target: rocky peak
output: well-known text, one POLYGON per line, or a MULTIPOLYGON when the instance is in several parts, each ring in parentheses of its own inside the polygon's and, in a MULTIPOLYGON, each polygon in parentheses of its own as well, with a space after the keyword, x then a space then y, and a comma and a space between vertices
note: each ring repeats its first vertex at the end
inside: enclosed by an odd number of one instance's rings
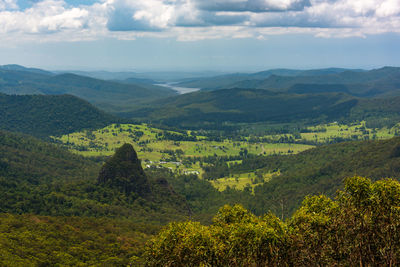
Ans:
POLYGON ((118 189, 118 190, 127 194, 134 193, 138 194, 140 196, 144 196, 150 192, 150 187, 146 176, 141 165, 140 161, 137 156, 137 154, 132 145, 128 144, 125 144, 119 148, 112 157, 108 159, 102 167, 98 177, 98 183, 105 186, 118 189))

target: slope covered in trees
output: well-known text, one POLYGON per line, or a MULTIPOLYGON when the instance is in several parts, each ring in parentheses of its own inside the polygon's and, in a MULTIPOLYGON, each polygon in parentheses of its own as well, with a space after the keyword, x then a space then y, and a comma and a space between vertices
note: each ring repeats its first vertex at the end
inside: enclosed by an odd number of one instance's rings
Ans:
MULTIPOLYGON (((296 76, 292 77, 288 76, 279 76, 275 75, 263 80, 244 81, 233 84, 232 87, 251 88, 285 91, 289 88, 298 84, 304 85, 302 87, 321 85, 321 90, 328 85, 338 85, 345 86, 348 90, 349 93, 355 96, 370 97, 374 96, 397 95, 400 93, 399 80, 400 68, 392 67, 385 67, 383 68, 362 72, 358 71, 346 71, 338 73, 320 75, 304 76, 296 76)), ((337 91, 341 90, 341 86, 337 86, 338 90, 337 91)))
POLYGON ((74 217, 54 217, 29 214, 20 215, 10 214, 0 214, 0 266, 7 266, 127 266, 131 264, 135 266, 143 252, 146 241, 159 230, 159 227, 141 224, 137 224, 124 220, 100 218, 74 217))
POLYGON ((207 92, 202 91, 182 95, 154 102, 146 108, 140 109, 134 112, 122 114, 123 116, 146 120, 150 120, 154 122, 183 127, 207 127, 207 125, 220 124, 227 122, 238 123, 267 122, 286 122, 302 120, 314 121, 322 118, 334 120, 348 115, 351 109, 357 104, 357 100, 347 95, 339 93, 303 95, 271 92, 266 90, 236 89, 227 89, 207 92))
POLYGON ((251 81, 258 82, 267 79, 272 76, 285 76, 289 77, 304 76, 313 76, 334 74, 338 74, 342 72, 349 71, 356 71, 358 72, 362 70, 353 70, 338 68, 328 68, 326 69, 303 70, 289 69, 274 69, 253 73, 238 73, 222 75, 217 76, 209 77, 186 79, 177 84, 179 86, 197 88, 201 88, 204 90, 212 90, 230 88, 234 87, 233 85, 240 82, 244 82, 248 83, 251 81))
POLYGON ((323 195, 306 197, 302 205, 291 218, 284 222, 272 214, 257 217, 240 206, 224 206, 217 214, 212 225, 204 226, 195 222, 172 223, 150 242, 147 251, 147 265, 152 266, 313 266, 351 266, 355 265, 366 266, 395 266, 400 264, 400 183, 389 179, 381 180, 373 183, 368 178, 354 177, 345 181, 344 190, 338 192, 336 201, 332 200, 323 195))
POLYGON ((344 178, 356 175, 367 176, 374 180, 384 177, 388 177, 400 180, 400 138, 396 137, 388 140, 380 141, 370 141, 348 142, 318 147, 295 155, 263 157, 245 160, 241 165, 236 165, 232 171, 237 172, 260 169, 264 171, 273 171, 279 170, 281 174, 273 177, 270 181, 254 188, 255 195, 248 205, 251 210, 257 214, 262 214, 270 210, 279 215, 288 216, 299 206, 305 195, 312 194, 318 194, 322 193, 327 195, 333 197, 336 191, 341 188, 342 182, 344 178))
POLYGON ((297 155, 262 157, 245 160, 231 169, 236 172, 261 169, 268 170, 279 169, 282 173, 254 191, 234 191, 219 192, 206 181, 192 176, 179 176, 167 175, 157 169, 142 176, 150 188, 149 193, 139 194, 129 192, 117 184, 136 181, 128 179, 130 173, 142 173, 129 145, 125 145, 102 167, 114 169, 115 173, 107 178, 114 179, 111 183, 99 181, 101 167, 99 163, 69 153, 63 150, 29 137, 5 132, 0 133, 0 202, 1 212, 37 215, 0 215, 0 228, 4 230, 0 244, 0 250, 5 250, 8 259, 24 264, 40 263, 55 264, 87 264, 91 263, 118 264, 137 263, 142 252, 143 244, 158 228, 153 226, 184 219, 193 211, 193 217, 207 223, 210 214, 225 203, 241 203, 260 216, 271 210, 280 217, 295 213, 293 217, 284 223, 271 214, 258 218, 239 208, 224 208, 216 218, 214 225, 207 227, 194 222, 178 223, 166 228, 152 244, 147 255, 148 265, 166 264, 171 260, 187 265, 192 260, 198 263, 209 260, 216 266, 256 264, 274 264, 285 259, 296 265, 305 265, 318 261, 321 265, 338 264, 345 265, 361 255, 366 263, 373 261, 381 263, 398 260, 396 254, 390 254, 390 249, 397 249, 397 237, 391 232, 393 222, 398 222, 394 208, 380 207, 396 200, 398 183, 390 180, 376 183, 360 178, 348 180, 345 191, 335 203, 325 197, 307 198, 299 210, 295 211, 302 199, 309 194, 326 193, 330 197, 340 187, 344 178, 357 174, 369 176, 374 180, 383 177, 399 178, 400 162, 400 138, 383 141, 353 142, 320 147, 297 155), (390 248, 380 239, 374 239, 373 249, 382 249, 388 253, 371 257, 368 250, 361 250, 375 232, 392 242, 390 248), (357 206, 358 196, 352 196, 359 186, 366 192, 363 206, 357 206), (353 227, 352 222, 364 227, 362 232, 350 231, 345 227, 353 227), (51 240, 58 240, 53 247, 48 247, 51 240), (384 198, 390 193, 394 194, 390 201, 384 198), (335 254, 331 251, 339 246, 343 247, 335 254), (347 240, 359 240, 357 246, 347 240), (54 216, 80 216, 76 218, 64 217, 47 217, 54 216), (367 218, 358 216, 361 214, 372 214, 367 218), (330 235, 336 231, 340 233, 339 237, 330 235), (140 222, 147 222, 146 226, 140 226, 140 222), (10 254, 9 247, 13 247, 14 252, 10 254), (180 248, 186 252, 175 251, 180 248))
POLYGON ((39 137, 47 137, 51 135, 61 135, 88 128, 100 128, 118 120, 118 119, 99 110, 87 102, 71 95, 50 96, 38 95, 6 95, 0 93, 0 129, 5 130, 25 133, 39 137))
POLYGON ((125 144, 117 149, 114 155, 106 161, 99 173, 98 179, 98 183, 106 187, 110 187, 115 188, 124 193, 128 194, 134 193, 143 197, 150 193, 150 187, 146 176, 136 153, 131 144, 125 144))
POLYGON ((227 89, 212 91, 202 91, 171 97, 158 101, 152 102, 144 108, 140 108, 133 112, 122 112, 118 114, 124 117, 177 127, 208 129, 221 129, 228 124, 232 126, 242 123, 255 123, 259 122, 274 123, 303 123, 310 124, 340 121, 347 123, 365 120, 367 123, 381 121, 380 127, 387 126, 392 127, 400 118, 400 97, 372 98, 365 98, 355 97, 348 94, 348 88, 340 85, 327 85, 323 87, 326 92, 321 92, 321 88, 316 86, 308 87, 297 85, 288 92, 275 92, 258 89, 227 89))
POLYGON ((273 70, 249 74, 242 74, 228 75, 191 80, 180 83, 179 86, 201 88, 211 90, 231 88, 265 89, 267 90, 284 92, 294 90, 291 88, 301 86, 302 90, 297 92, 299 93, 316 91, 321 92, 343 92, 343 90, 354 96, 369 97, 378 96, 399 95, 400 91, 399 80, 400 68, 392 67, 383 67, 385 68, 375 69, 369 71, 340 69, 334 68, 327 69, 307 70, 303 71, 299 70, 273 70))
POLYGON ((26 67, 20 65, 14 64, 10 64, 6 65, 2 65, 0 66, 0 70, 16 71, 29 72, 39 74, 46 75, 50 76, 55 74, 52 72, 36 68, 32 68, 26 67))
MULTIPOLYGON (((145 196, 123 191, 110 185, 98 183, 97 179, 101 166, 96 162, 70 153, 54 146, 26 136, 5 132, 0 132, 0 203, 1 201, 0 212, 19 213, 31 213, 43 215, 62 216, 93 216, 100 217, 104 216, 116 218, 130 218, 137 222, 144 221, 152 221, 158 223, 186 217, 190 212, 184 199, 177 194, 162 176, 145 176, 150 191, 145 196)), ((133 173, 140 173, 140 169, 133 173)))
POLYGON ((206 223, 210 217, 223 203, 230 204, 241 204, 255 214, 260 215, 271 212, 280 217, 289 217, 300 205, 304 197, 310 194, 324 194, 330 197, 334 197, 336 191, 342 188, 344 178, 356 175, 367 176, 374 180, 384 177, 400 180, 400 137, 382 141, 367 141, 347 142, 322 146, 293 155, 281 155, 250 157, 244 159, 242 163, 230 164, 216 158, 214 164, 210 163, 206 172, 201 179, 192 176, 168 177, 170 182, 178 193, 184 196, 195 213, 196 219, 206 223), (267 173, 272 173, 271 178, 262 184, 255 186, 253 190, 250 184, 240 191, 228 187, 225 191, 219 192, 207 181, 217 178, 216 174, 222 171, 224 172, 224 177, 233 177, 252 172, 260 174, 267 173))

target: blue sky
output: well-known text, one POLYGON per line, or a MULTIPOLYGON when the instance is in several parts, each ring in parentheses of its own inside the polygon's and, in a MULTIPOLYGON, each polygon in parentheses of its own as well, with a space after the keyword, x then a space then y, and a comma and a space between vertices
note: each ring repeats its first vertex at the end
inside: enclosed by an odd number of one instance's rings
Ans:
POLYGON ((0 0, 0 65, 13 63, 50 69, 96 69, 119 70, 187 70, 254 71, 272 68, 313 68, 328 67, 373 68, 387 65, 400 66, 400 0, 190 0, 66 0, 0 0))

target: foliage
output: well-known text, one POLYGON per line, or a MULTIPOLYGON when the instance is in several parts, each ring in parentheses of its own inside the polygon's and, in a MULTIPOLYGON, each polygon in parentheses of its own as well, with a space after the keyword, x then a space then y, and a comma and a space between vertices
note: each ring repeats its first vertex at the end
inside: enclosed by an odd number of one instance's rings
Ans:
POLYGON ((257 264, 257 266, 274 265, 279 262, 281 249, 284 247, 285 239, 281 236, 285 234, 284 226, 275 216, 269 215, 259 218, 251 214, 240 206, 226 206, 221 209, 215 218, 215 223, 209 227, 203 226, 198 223, 190 221, 181 223, 173 223, 168 226, 155 238, 150 242, 146 253, 148 266, 248 266, 252 264, 257 264))
POLYGON ((148 176, 149 193, 145 196, 132 193, 121 192, 118 188, 97 183, 97 179, 101 166, 96 162, 68 152, 53 145, 45 143, 31 137, 4 132, 0 132, 0 212, 19 213, 32 213, 41 215, 64 216, 85 216, 98 217, 129 218, 139 222, 150 221, 156 224, 164 223, 173 219, 179 220, 188 216, 189 211, 184 199, 173 191, 162 176, 148 176))
POLYGON ((86 128, 98 128, 103 127, 111 123, 120 120, 97 109, 87 102, 76 97, 68 95, 53 96, 35 95, 24 95, 24 96, 0 94, 0 129, 24 133, 44 138, 53 135, 60 135, 82 130, 86 128))
MULTIPOLYGON (((181 130, 181 131, 164 130, 152 127, 145 124, 111 124, 104 128, 91 131, 86 130, 81 132, 77 132, 53 139, 55 142, 60 143, 66 148, 75 153, 86 156, 108 156, 114 154, 115 150, 120 147, 123 143, 129 143, 133 145, 139 156, 143 161, 143 167, 159 167, 170 168, 175 171, 183 173, 194 171, 200 174, 205 170, 214 169, 208 166, 208 164, 213 164, 223 161, 239 160, 245 157, 262 153, 266 155, 277 153, 297 153, 312 147, 311 145, 276 143, 272 144, 266 143, 250 142, 248 136, 242 136, 242 140, 236 141, 228 138, 222 137, 218 141, 212 140, 208 137, 201 135, 197 132, 181 130)), ((220 171, 217 175, 221 175, 220 171)), ((214 179, 218 177, 210 177, 214 179)))
POLYGON ((344 178, 354 175, 368 176, 375 180, 381 177, 391 177, 395 179, 400 179, 400 164, 399 157, 395 157, 400 142, 400 138, 396 137, 388 140, 376 141, 348 142, 318 147, 295 155, 276 156, 252 158, 243 160, 242 164, 232 165, 232 173, 259 169, 267 172, 280 171, 280 176, 274 176, 267 182, 254 188, 255 197, 246 206, 257 214, 262 214, 269 210, 286 217, 292 214, 298 207, 304 197, 309 194, 316 194, 323 193, 328 196, 333 197, 336 191, 342 188, 342 182, 344 178))
POLYGON ((398 95, 399 84, 398 86, 400 68, 396 67, 384 67, 379 69, 375 69, 368 71, 350 70, 334 68, 309 70, 292 70, 278 69, 248 74, 239 74, 225 75, 208 78, 194 79, 182 82, 177 86, 201 88, 208 90, 213 90, 231 88, 253 88, 270 90, 295 92, 299 94, 311 93, 334 92, 346 92, 355 96, 369 97, 374 96, 398 95))
POLYGON ((283 222, 270 213, 259 218, 240 206, 225 206, 216 214, 213 225, 205 226, 192 221, 170 224, 148 243, 146 251, 147 265, 152 266, 307 266, 349 266, 357 264, 361 266, 394 266, 400 263, 400 183, 389 178, 372 183, 369 179, 356 176, 345 180, 344 191, 339 191, 335 201, 322 195, 305 197, 302 205, 287 222, 283 222))
POLYGON ((158 227, 147 225, 136 224, 131 222, 101 218, 69 217, 54 217, 33 215, 29 214, 23 215, 0 214, 0 266, 7 266, 122 266, 126 266, 131 263, 137 262, 143 252, 144 244, 152 235, 158 231, 158 227))
POLYGON ((128 195, 134 193, 140 196, 146 196, 150 191, 149 183, 138 158, 136 152, 130 144, 125 144, 118 148, 113 156, 107 160, 100 171, 98 178, 98 183, 106 187, 113 187, 128 195))
POLYGON ((123 115, 126 117, 157 123, 162 123, 167 125, 195 129, 206 129, 221 128, 227 122, 234 123, 275 122, 293 122, 301 120, 305 120, 308 122, 323 122, 336 120, 348 116, 351 110, 358 103, 355 98, 345 94, 339 93, 327 93, 304 95, 275 92, 265 90, 249 89, 238 89, 237 88, 212 91, 203 91, 181 95, 153 102, 151 106, 123 115))

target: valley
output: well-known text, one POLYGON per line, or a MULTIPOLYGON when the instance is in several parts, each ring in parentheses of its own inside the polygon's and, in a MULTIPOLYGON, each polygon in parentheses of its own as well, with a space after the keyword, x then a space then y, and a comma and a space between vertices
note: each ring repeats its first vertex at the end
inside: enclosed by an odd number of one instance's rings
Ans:
MULTIPOLYGON (((101 129, 92 131, 88 130, 73 133, 59 137, 53 137, 54 142, 59 143, 72 152, 87 157, 106 157, 112 155, 118 147, 125 143, 130 143, 135 147, 142 162, 143 168, 161 168, 169 170, 177 174, 194 174, 202 177, 205 171, 205 166, 213 165, 217 161, 225 161, 228 165, 241 163, 243 159, 256 156, 281 155, 296 154, 319 145, 354 140, 381 140, 400 135, 400 125, 396 125, 391 128, 373 129, 366 127, 365 122, 351 125, 341 125, 336 122, 329 124, 323 124, 304 128, 301 132, 285 134, 256 135, 246 136, 237 135, 233 138, 223 138, 217 142, 210 137, 194 131, 175 131, 159 129, 143 124, 113 124, 101 129)), ((254 172, 242 173, 228 177, 211 178, 213 186, 223 191, 227 186, 242 189, 246 186, 253 187, 269 180, 272 174, 268 173, 256 175, 256 169, 254 172)), ((252 127, 261 128, 260 124, 252 127)))
MULTIPOLYGON (((354 245, 347 243, 357 235, 363 243, 378 232, 398 248, 400 243, 396 236, 382 229, 398 227, 398 208, 400 204, 400 99, 396 83, 386 81, 397 74, 398 68, 384 68, 371 71, 332 69, 302 71, 281 69, 251 74, 235 74, 218 77, 191 78, 184 74, 180 84, 160 74, 161 80, 128 72, 92 72, 92 78, 82 76, 88 72, 69 74, 11 65, 0 68, 0 109, 0 265, 8 266, 29 265, 40 266, 51 265, 162 266, 177 261, 179 265, 236 266, 308 262, 320 260, 328 265, 336 263, 331 247, 342 247, 347 252, 339 262, 347 265, 354 257, 354 245), (355 84, 373 89, 375 85, 386 84, 381 93, 365 94, 355 90, 355 84), (229 88, 228 81, 244 85, 255 84, 254 88, 229 88), (351 218, 358 218, 365 228, 360 233, 351 218), (315 250, 325 253, 322 260, 315 255, 315 250), (184 89, 180 94, 173 90, 175 85, 184 89), (169 89, 158 85, 165 83, 172 84, 169 89), (205 87, 188 89, 196 83, 205 87), (259 249, 263 254, 253 254, 253 248, 259 249), (282 85, 273 90, 267 84, 282 85), (365 209, 370 216, 363 221, 365 209), (337 231, 339 235, 331 236, 329 231, 337 231), (181 256, 181 249, 191 257, 181 256), (313 235, 328 237, 316 239, 313 235), (318 239, 318 249, 313 247, 318 239)), ((375 239, 374 246, 390 251, 382 240, 375 239)), ((374 261, 384 262, 383 258, 374 255, 374 261)))
POLYGON ((400 266, 400 0, 45 0, 0 0, 0 267, 325 267, 357 266, 361 267, 400 266))

